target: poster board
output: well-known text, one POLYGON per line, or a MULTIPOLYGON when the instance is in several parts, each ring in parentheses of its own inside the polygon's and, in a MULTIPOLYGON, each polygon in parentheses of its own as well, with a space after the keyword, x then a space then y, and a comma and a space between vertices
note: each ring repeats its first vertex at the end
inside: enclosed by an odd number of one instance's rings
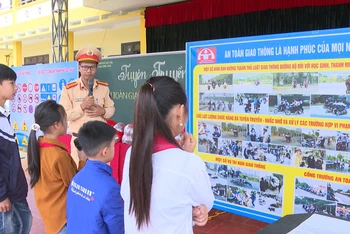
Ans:
POLYGON ((208 173, 211 179, 216 208, 271 223, 285 215, 296 213, 324 213, 350 220, 350 78, 348 88, 346 82, 350 73, 350 29, 305 32, 187 43, 186 50, 187 87, 190 107, 189 118, 190 122, 189 129, 199 141, 195 153, 201 156, 206 163, 208 173))
POLYGON ((99 63, 98 69, 96 74, 96 78, 109 83, 109 86, 112 98, 115 104, 116 111, 112 119, 118 122, 122 122, 127 124, 133 121, 133 113, 134 102, 137 92, 147 79, 153 76, 161 76, 166 75, 171 77, 178 81, 185 88, 185 51, 179 51, 177 52, 155 53, 149 54, 135 55, 105 58, 99 63))
POLYGON ((10 101, 9 104, 11 112, 11 122, 16 134, 18 144, 20 149, 26 151, 31 126, 34 122, 34 112, 36 107, 42 102, 48 100, 54 100, 59 102, 62 89, 64 85, 74 80, 78 77, 78 73, 77 62, 68 62, 66 63, 60 63, 15 67, 11 68, 17 73, 17 81, 16 79, 17 91, 14 100, 10 101))

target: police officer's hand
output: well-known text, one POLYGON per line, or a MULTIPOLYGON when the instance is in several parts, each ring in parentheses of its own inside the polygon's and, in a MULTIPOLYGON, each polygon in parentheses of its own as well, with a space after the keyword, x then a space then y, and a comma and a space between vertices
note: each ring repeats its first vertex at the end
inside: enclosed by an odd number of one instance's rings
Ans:
POLYGON ((6 212, 10 210, 11 208, 11 202, 7 197, 4 201, 0 202, 0 212, 6 212))
POLYGON ((106 111, 105 110, 102 106, 95 104, 96 105, 92 105, 91 108, 87 109, 86 112, 89 117, 97 117, 102 116, 104 115, 106 111))
POLYGON ((87 96, 83 99, 85 100, 81 103, 81 106, 82 110, 90 109, 95 103, 94 101, 94 97, 92 96, 87 96))

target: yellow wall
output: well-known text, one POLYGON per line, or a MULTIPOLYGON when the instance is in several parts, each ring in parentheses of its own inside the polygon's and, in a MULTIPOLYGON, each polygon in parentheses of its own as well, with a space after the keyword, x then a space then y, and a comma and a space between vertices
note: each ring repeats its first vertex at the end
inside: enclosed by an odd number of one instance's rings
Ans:
MULTIPOLYGON (((121 28, 110 30, 100 31, 92 33, 76 35, 74 37, 74 50, 78 50, 85 46, 90 45, 101 48, 103 56, 113 55, 117 55, 121 54, 121 43, 137 41, 140 41, 140 26, 134 26, 136 27, 121 28)), ((47 40, 39 40, 38 42, 27 44, 23 44, 23 57, 35 56, 45 54, 50 54, 50 62, 52 62, 52 57, 51 40, 45 39, 47 40)))
MULTIPOLYGON (((5 55, 8 55, 12 52, 0 52, 0 63, 3 64, 7 65, 6 59, 5 55)), ((13 57, 14 56, 10 55, 9 64, 10 66, 13 62, 11 61, 13 61, 13 57)))
POLYGON ((75 49, 79 49, 89 44, 90 44, 96 47, 101 47, 103 56, 114 55, 121 55, 121 43, 140 41, 140 26, 134 26, 136 27, 122 28, 118 29, 101 31, 91 34, 76 35, 74 42, 75 49))
POLYGON ((50 54, 50 62, 52 62, 51 54, 52 54, 51 44, 52 44, 51 40, 44 39, 46 40, 41 39, 41 41, 39 38, 38 42, 27 44, 23 44, 22 47, 22 55, 24 60, 24 57, 28 57, 35 56, 39 55, 50 54))

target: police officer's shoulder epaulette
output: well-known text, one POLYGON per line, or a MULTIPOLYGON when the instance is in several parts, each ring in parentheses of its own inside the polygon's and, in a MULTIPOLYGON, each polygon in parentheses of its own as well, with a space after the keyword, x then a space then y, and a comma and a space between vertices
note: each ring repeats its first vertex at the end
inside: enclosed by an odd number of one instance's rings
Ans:
POLYGON ((105 82, 97 80, 96 83, 100 85, 106 86, 110 85, 106 82, 105 82))
POLYGON ((72 82, 71 82, 65 85, 66 89, 69 89, 78 85, 78 82, 74 81, 72 82))

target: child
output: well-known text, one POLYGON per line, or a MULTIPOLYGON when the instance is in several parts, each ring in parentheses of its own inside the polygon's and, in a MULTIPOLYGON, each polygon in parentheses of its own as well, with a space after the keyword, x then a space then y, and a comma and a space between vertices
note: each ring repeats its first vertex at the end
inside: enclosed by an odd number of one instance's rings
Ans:
POLYGON ((5 233, 28 234, 30 231, 32 223, 32 215, 27 203, 26 199, 28 191, 28 185, 21 164, 20 157, 13 129, 10 122, 10 111, 5 108, 5 102, 9 100, 13 100, 17 89, 15 82, 17 77, 15 72, 10 68, 0 63, 0 147, 0 233, 5 233))
MULTIPOLYGON (((124 217, 126 233, 169 234, 179 233, 184 234, 193 234, 192 220, 198 225, 197 218, 212 208, 214 200, 211 184, 206 167, 201 158, 193 153, 197 141, 188 133, 184 133, 181 144, 174 138, 184 131, 188 116, 188 107, 186 93, 177 81, 167 76, 162 77, 152 77, 140 88, 135 102, 134 123, 134 128, 132 146, 126 153, 121 190, 121 194, 125 203, 125 210, 124 217), (194 213, 193 207, 204 208, 201 212, 194 213)), ((199 225, 205 225, 208 216, 204 215, 204 220, 199 225)))
MULTIPOLYGON (((34 112, 35 123, 32 127, 29 138, 28 145, 28 170, 30 177, 30 184, 34 191, 35 201, 45 226, 45 230, 47 234, 66 234, 66 199, 68 187, 73 177, 77 172, 77 166, 72 158, 69 154, 65 145, 58 140, 58 137, 66 134, 67 128, 67 116, 63 107, 52 100, 48 100, 38 105, 34 112), (36 132, 40 130, 45 134, 37 139, 36 132)), ((81 156, 79 163, 79 169, 85 165, 86 158, 81 156)))
POLYGON ((80 129, 78 133, 78 139, 81 147, 88 158, 86 165, 73 179, 68 189, 67 206, 67 229, 69 234, 81 234, 92 233, 105 234, 114 233, 112 234, 124 233, 123 204, 120 194, 120 186, 112 176, 112 168, 106 164, 111 161, 114 155, 115 129, 104 122, 98 121, 91 121, 84 124, 80 129))

